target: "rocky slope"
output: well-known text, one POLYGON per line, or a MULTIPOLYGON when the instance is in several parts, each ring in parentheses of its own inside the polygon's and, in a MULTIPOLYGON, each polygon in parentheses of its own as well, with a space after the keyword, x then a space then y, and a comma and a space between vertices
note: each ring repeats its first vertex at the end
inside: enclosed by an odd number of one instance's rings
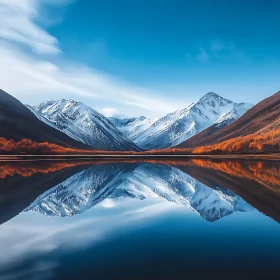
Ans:
MULTIPOLYGON (((250 104, 242 103, 235 103, 214 93, 208 93, 195 103, 184 109, 178 110, 163 117, 152 123, 149 127, 144 130, 140 129, 140 133, 135 133, 135 131, 131 134, 129 129, 126 127, 133 127, 133 123, 137 120, 117 124, 116 127, 121 126, 122 131, 129 131, 127 136, 135 142, 140 148, 148 150, 153 149, 157 149, 173 147, 181 143, 214 124, 217 131, 218 130, 234 121, 244 114, 251 106, 250 104)), ((146 125, 148 121, 143 119, 146 125)))
POLYGON ((57 144, 63 146, 77 148, 89 149, 90 147, 75 140, 45 123, 40 120, 18 100, 2 90, 0 90, 0 137, 8 139, 12 139, 16 141, 19 141, 26 138, 36 142, 47 142, 57 144))
POLYGON ((57 101, 48 101, 34 107, 28 106, 28 107, 40 120, 66 134, 70 137, 80 142, 91 146, 97 149, 117 151, 139 151, 140 149, 122 133, 105 117, 91 108, 80 102, 62 99, 57 101))
POLYGON ((247 112, 244 115, 234 122, 220 130, 216 130, 214 125, 212 126, 179 145, 178 147, 185 148, 197 147, 207 145, 211 145, 219 143, 226 140, 233 139, 240 136, 244 137, 251 134, 259 135, 280 130, 280 91, 272 96, 262 101, 256 105, 247 112))

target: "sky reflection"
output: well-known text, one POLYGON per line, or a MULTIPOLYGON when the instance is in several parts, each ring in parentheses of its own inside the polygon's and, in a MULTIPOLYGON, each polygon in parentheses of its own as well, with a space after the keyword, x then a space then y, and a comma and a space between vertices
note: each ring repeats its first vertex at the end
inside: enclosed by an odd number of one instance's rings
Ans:
MULTIPOLYGON (((258 268, 258 273, 270 272, 275 276, 280 258, 280 228, 273 203, 267 203, 267 198, 273 188, 277 202, 278 185, 269 183, 261 185, 257 181, 252 189, 252 182, 248 185, 250 205, 243 189, 249 181, 227 175, 224 171, 223 175, 215 171, 213 177, 213 164, 209 167, 177 163, 177 167, 168 164, 138 163, 115 163, 79 166, 78 169, 72 166, 52 172, 44 172, 39 176, 43 192, 36 197, 32 190, 38 191, 38 172, 27 177, 16 175, 0 180, 1 185, 5 191, 1 197, 1 206, 10 204, 7 210, 13 217, 0 225, 0 279, 61 279, 75 277, 87 277, 93 273, 99 279, 111 279, 117 272, 125 279, 137 272, 140 279, 153 275, 158 263, 165 264, 158 276, 183 275, 187 266, 189 275, 203 263, 204 269, 218 270, 239 269, 251 275, 258 268), (228 186, 229 178, 233 183, 232 189, 237 190, 242 197, 231 190, 222 186, 223 181, 228 186), (255 209, 252 205, 259 206, 268 213, 273 213, 273 219, 255 209), (28 193, 22 192, 22 186, 28 186, 28 193), (27 202, 22 204, 18 197, 27 202), (201 176, 203 183, 197 179, 201 176), (269 186, 269 194, 266 187, 269 186)), ((266 169, 275 171, 275 165, 266 169)))

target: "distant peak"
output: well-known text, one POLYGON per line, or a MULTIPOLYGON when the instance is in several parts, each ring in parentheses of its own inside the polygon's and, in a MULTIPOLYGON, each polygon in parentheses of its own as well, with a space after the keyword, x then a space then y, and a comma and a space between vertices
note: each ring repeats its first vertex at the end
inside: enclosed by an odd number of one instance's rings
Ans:
POLYGON ((199 103, 211 100, 215 102, 222 102, 229 103, 233 103, 232 101, 221 96, 213 92, 209 92, 206 94, 201 98, 199 100, 197 103, 199 103))
POLYGON ((214 97, 219 98, 223 98, 214 92, 209 92, 205 94, 202 98, 214 97))
POLYGON ((77 104, 81 104, 81 102, 76 101, 72 99, 61 99, 61 102, 66 103, 77 104))
POLYGON ((53 106, 51 105, 55 104, 56 101, 54 100, 47 100, 37 105, 32 106, 32 107, 37 109, 38 110, 42 109, 43 108, 53 106))
POLYGON ((141 116, 137 118, 141 121, 142 121, 146 119, 146 117, 145 116, 141 116))
POLYGON ((54 103, 56 101, 52 99, 48 99, 44 102, 42 103, 54 103))

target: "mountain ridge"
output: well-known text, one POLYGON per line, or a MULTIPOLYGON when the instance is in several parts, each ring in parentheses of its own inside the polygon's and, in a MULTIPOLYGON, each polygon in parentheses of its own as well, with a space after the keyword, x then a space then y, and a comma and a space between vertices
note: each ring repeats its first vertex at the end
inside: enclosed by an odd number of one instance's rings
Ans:
POLYGON ((80 142, 91 146, 97 149, 117 151, 140 151, 140 149, 130 140, 118 130, 113 125, 106 117, 81 102, 78 102, 71 99, 62 99, 55 101, 47 101, 35 106, 27 106, 38 118, 49 125, 66 134, 70 137, 80 142))
POLYGON ((174 167, 169 166, 162 164, 156 165, 145 163, 122 164, 114 164, 94 166, 74 175, 58 185, 54 187, 38 197, 25 211, 35 211, 48 216, 71 216, 82 213, 98 204, 108 198, 112 199, 120 197, 128 197, 142 200, 150 198, 161 198, 178 205, 188 207, 206 220, 212 222, 238 211, 250 211, 254 209, 242 199, 229 190, 219 187, 212 189, 204 185, 187 174, 174 167))
POLYGON ((211 127, 201 132, 190 139, 182 143, 177 146, 179 148, 192 148, 201 146, 210 145, 216 144, 224 141, 238 137, 245 136, 256 133, 273 131, 275 129, 280 129, 280 91, 273 95, 263 100, 257 104, 249 110, 241 117, 234 122, 225 127, 220 130, 216 131, 214 126, 211 127))
MULTIPOLYGON (((179 109, 162 117, 157 120, 152 122, 150 126, 132 138, 133 141, 141 148, 145 150, 170 148, 175 146, 188 139, 205 129, 216 123, 217 125, 216 129, 223 127, 234 121, 244 114, 253 105, 245 103, 237 103, 222 97, 215 93, 209 92, 199 99, 198 101, 191 104, 187 107, 183 109, 179 109)), ((132 121, 136 121, 133 118, 132 121)))
POLYGON ((18 100, 6 92, 0 89, 0 122, 1 128, 0 133, 0 137, 17 141, 19 141, 25 138, 29 139, 33 141, 42 142, 47 142, 57 144, 63 146, 76 148, 83 149, 91 149, 88 145, 83 144, 69 137, 63 133, 51 127, 40 120, 24 105, 18 100))
POLYGON ((151 119, 144 116, 139 116, 141 117, 136 117, 121 119, 112 117, 108 119, 115 125, 115 127, 118 129, 124 134, 132 141, 134 142, 139 136, 144 131, 156 121, 156 119, 151 119))

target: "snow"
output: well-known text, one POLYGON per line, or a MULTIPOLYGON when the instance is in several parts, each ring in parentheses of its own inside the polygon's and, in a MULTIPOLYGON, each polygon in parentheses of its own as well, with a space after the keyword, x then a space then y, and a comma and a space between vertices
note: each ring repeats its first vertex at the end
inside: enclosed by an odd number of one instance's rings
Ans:
POLYGON ((36 106, 33 107, 27 106, 40 120, 53 127, 63 132, 72 138, 76 140, 89 145, 96 149, 113 150, 139 150, 139 148, 113 125, 108 119, 96 111, 82 103, 71 100, 62 99, 57 101, 47 101, 36 106))
POLYGON ((127 137, 131 140, 134 141, 141 135, 141 133, 151 126, 156 120, 157 119, 149 119, 143 116, 141 116, 137 118, 123 119, 113 118, 109 118, 109 119, 115 126, 118 129, 127 137))
POLYGON ((135 118, 130 121, 120 120, 114 120, 114 124, 129 138, 142 149, 156 149, 173 147, 181 143, 214 124, 220 127, 227 125, 242 116, 252 105, 244 103, 235 103, 214 93, 210 92, 197 101, 186 108, 178 110, 163 117, 157 120, 142 119, 141 121, 135 118), (138 131, 138 126, 140 127, 138 131))
POLYGON ((74 139, 98 149, 111 150, 139 150, 139 147, 145 150, 166 148, 173 147, 185 141, 205 129, 213 125, 220 129, 241 117, 252 105, 244 103, 235 103, 212 92, 209 92, 196 102, 185 108, 177 110, 159 119, 150 119, 143 116, 125 119, 113 118, 107 118, 91 108, 82 103, 70 99, 68 100, 64 99, 56 101, 47 101, 37 106, 32 107, 27 106, 40 120, 53 127, 63 132, 74 139))
POLYGON ((244 212, 253 210, 253 207, 247 203, 241 198, 231 191, 220 187, 213 189, 208 187, 176 168, 161 164, 156 165, 147 163, 124 164, 121 163, 117 164, 106 164, 93 166, 76 174, 54 187, 37 198, 25 211, 35 211, 48 216, 72 216, 80 214, 93 207, 100 204, 106 207, 114 207, 116 198, 131 198, 143 200, 150 198, 158 198, 180 206, 187 207, 208 221, 214 221, 238 211, 244 212))

